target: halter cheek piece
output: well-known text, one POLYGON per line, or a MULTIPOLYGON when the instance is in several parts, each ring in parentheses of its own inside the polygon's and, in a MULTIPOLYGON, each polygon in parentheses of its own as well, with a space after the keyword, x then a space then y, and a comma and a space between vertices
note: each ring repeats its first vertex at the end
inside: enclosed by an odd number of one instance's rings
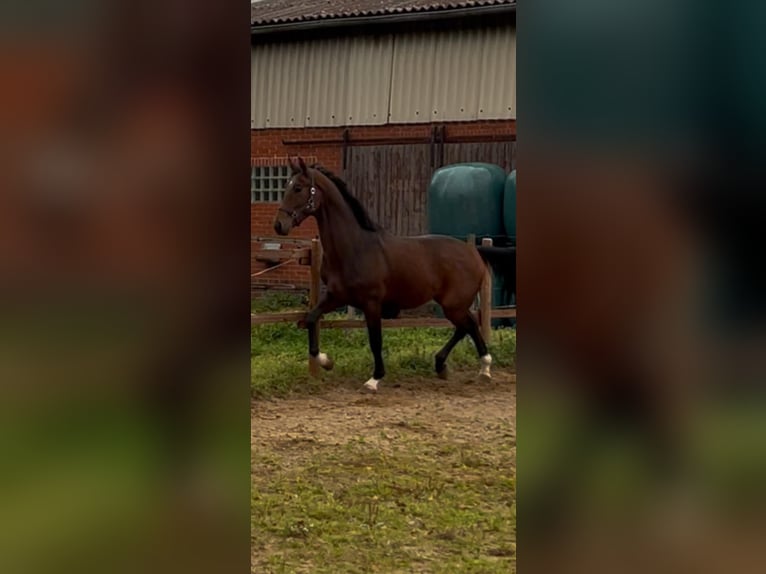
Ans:
POLYGON ((294 222, 297 222, 301 214, 307 212, 309 213, 314 211, 316 206, 315 203, 315 198, 317 190, 314 183, 314 178, 312 173, 309 199, 306 204, 295 210, 291 211, 279 206, 279 210, 289 215, 294 222))

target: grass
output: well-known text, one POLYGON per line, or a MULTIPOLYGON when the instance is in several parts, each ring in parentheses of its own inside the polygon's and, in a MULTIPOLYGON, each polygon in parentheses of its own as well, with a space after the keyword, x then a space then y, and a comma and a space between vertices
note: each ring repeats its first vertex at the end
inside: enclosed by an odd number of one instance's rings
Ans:
POLYGON ((511 449, 450 443, 439 437, 424 440, 422 434, 410 433, 390 441, 396 446, 389 451, 371 447, 362 440, 351 440, 342 446, 318 448, 297 458, 286 453, 253 452, 251 515, 253 572, 266 573, 311 572, 315 573, 422 572, 447 573, 507 573, 515 570, 516 532, 515 476, 511 449))
MULTIPOLYGON (((323 373, 323 381, 318 381, 309 377, 307 367, 308 347, 306 330, 297 328, 292 322, 251 327, 251 387, 254 398, 283 397, 298 389, 315 391, 338 381, 354 379, 363 382, 372 374, 372 358, 365 329, 324 329, 320 335, 320 349, 330 355, 336 363, 333 371, 323 373)), ((421 375, 430 376, 434 374, 434 356, 450 337, 453 330, 446 328, 404 328, 400 329, 385 329, 383 336, 383 355, 388 379, 405 376, 421 375)), ((512 368, 515 363, 515 329, 496 329, 489 348, 493 358, 493 368, 512 368)), ((294 295, 279 294, 252 302, 252 312, 271 312, 301 307, 304 298, 294 295)), ((455 347, 448 360, 448 365, 454 369, 478 368, 478 359, 472 341, 467 337, 455 347)), ((328 314, 327 318, 340 318, 340 314, 328 314)))

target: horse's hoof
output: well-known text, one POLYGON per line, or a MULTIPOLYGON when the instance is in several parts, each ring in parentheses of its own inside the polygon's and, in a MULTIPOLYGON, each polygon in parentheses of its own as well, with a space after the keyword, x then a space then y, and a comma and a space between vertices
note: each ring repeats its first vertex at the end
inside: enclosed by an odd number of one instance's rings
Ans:
POLYGON ((317 361, 322 368, 327 371, 332 370, 334 366, 334 362, 327 354, 323 353, 319 353, 317 357, 317 361))
POLYGON ((440 379, 445 380, 449 379, 449 372, 447 367, 446 365, 439 371, 437 371, 437 375, 440 379))
POLYGON ((492 357, 488 353, 480 358, 481 365, 482 365, 478 376, 479 382, 484 383, 491 383, 491 375, 490 366, 492 362, 492 357))
POLYGON ((372 378, 365 382, 362 388, 364 392, 377 393, 379 380, 372 378))

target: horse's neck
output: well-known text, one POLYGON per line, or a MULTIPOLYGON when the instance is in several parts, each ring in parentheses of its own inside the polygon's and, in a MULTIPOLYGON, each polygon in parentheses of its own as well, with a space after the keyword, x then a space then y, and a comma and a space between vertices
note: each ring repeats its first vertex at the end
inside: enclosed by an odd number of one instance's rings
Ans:
POLYGON ((358 248, 359 243, 367 240, 368 233, 360 227, 351 209, 338 190, 331 189, 326 192, 325 199, 317 215, 317 219, 323 250, 328 260, 332 266, 340 265, 344 259, 351 257, 358 248))

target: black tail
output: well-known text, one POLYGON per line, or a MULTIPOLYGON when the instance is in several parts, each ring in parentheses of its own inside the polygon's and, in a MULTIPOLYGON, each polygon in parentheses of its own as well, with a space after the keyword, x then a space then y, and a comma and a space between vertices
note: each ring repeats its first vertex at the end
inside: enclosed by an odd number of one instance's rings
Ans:
POLYGON ((503 287, 503 296, 509 302, 516 294, 516 247, 495 247, 477 246, 477 249, 483 260, 488 263, 494 275, 496 281, 500 281, 503 287))

